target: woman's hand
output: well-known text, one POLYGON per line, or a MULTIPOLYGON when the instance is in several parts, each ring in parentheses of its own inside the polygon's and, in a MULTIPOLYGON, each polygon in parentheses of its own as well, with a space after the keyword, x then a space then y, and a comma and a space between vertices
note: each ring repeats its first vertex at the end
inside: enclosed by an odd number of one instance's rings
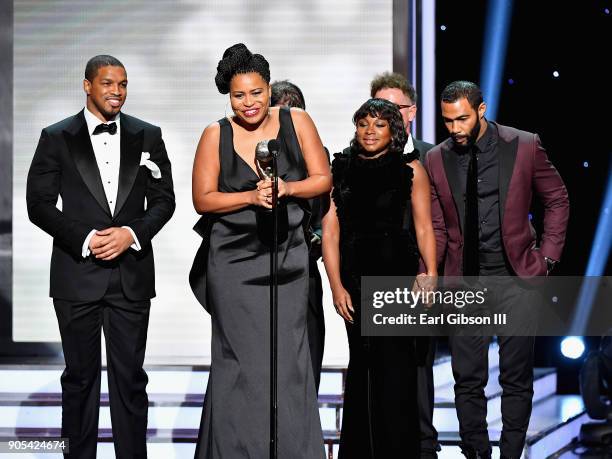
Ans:
POLYGON ((333 303, 337 313, 345 320, 352 324, 354 321, 352 315, 354 312, 350 295, 346 289, 342 285, 332 289, 333 303))
POLYGON ((415 281, 413 285, 412 291, 416 293, 422 292, 423 298, 423 303, 427 309, 433 305, 432 296, 428 293, 433 293, 436 289, 438 277, 437 274, 420 273, 416 276, 415 281))
POLYGON ((268 187, 264 187, 264 183, 270 183, 266 181, 258 181, 256 190, 252 191, 253 195, 252 204, 255 205, 270 209, 272 208, 272 204, 271 199, 272 189, 268 187))
MULTIPOLYGON (((262 180, 257 183, 257 188, 258 189, 254 190, 256 194, 254 204, 262 206, 266 208, 272 208, 272 192, 273 182, 270 180, 262 180)), ((289 196, 291 195, 291 187, 290 183, 284 182, 280 177, 278 180, 278 197, 289 196)))

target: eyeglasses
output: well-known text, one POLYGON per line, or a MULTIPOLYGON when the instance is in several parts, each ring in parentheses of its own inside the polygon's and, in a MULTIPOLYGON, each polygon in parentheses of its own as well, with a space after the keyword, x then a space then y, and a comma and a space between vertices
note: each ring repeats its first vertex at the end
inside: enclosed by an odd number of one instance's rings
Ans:
POLYGON ((409 108, 415 105, 416 104, 411 104, 407 105, 403 104, 395 104, 400 110, 405 108, 409 108))

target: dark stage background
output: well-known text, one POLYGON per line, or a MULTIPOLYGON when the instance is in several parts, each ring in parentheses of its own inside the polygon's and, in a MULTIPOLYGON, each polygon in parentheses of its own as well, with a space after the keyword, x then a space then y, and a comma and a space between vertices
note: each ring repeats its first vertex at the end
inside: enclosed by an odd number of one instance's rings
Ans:
MULTIPOLYGON (((534 2, 523 0, 514 2, 496 121, 521 129, 538 133, 551 159, 566 183, 571 203, 571 214, 563 258, 555 270, 555 275, 584 275, 587 266, 609 176, 612 147, 608 108, 610 95, 609 47, 612 42, 611 1, 564 2, 534 2), (558 78, 552 75, 557 70, 558 78)), ((463 79, 479 82, 481 69, 486 27, 487 1, 458 2, 450 0, 438 0, 436 17, 437 27, 436 39, 437 95, 451 81, 463 79)), ((560 337, 537 338, 536 366, 559 366, 559 392, 574 392, 578 390, 577 372, 583 360, 571 361, 561 356, 559 349, 560 337)), ((533 205, 534 226, 541 233, 542 208, 533 205)), ((447 135, 438 113, 437 140, 442 141, 447 135)), ((599 337, 586 338, 587 350, 598 345, 599 337)), ((612 262, 609 258, 603 275, 611 275, 612 262)))

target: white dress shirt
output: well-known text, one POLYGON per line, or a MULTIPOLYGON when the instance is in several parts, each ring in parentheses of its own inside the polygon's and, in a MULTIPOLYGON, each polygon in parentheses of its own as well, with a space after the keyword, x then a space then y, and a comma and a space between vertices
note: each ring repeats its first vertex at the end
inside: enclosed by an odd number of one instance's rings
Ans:
POLYGON ((404 152, 405 154, 412 153, 414 150, 415 149, 412 136, 409 132, 407 141, 405 145, 404 152))
MULTIPOLYGON (((103 122, 99 119, 85 107, 84 114, 87 125, 90 138, 108 204, 112 215, 115 208, 118 189, 120 162, 120 137, 121 133, 120 116, 118 113, 114 119, 103 123, 105 124, 116 123, 117 127, 117 132, 113 135, 107 132, 103 132, 95 135, 93 133, 96 127, 103 122)), ((89 244, 91 239, 98 229, 93 229, 86 238, 82 247, 82 256, 85 258, 90 255, 89 244)), ((130 247, 137 251, 141 249, 139 242, 134 232, 130 227, 124 226, 132 235, 134 242, 130 247)))

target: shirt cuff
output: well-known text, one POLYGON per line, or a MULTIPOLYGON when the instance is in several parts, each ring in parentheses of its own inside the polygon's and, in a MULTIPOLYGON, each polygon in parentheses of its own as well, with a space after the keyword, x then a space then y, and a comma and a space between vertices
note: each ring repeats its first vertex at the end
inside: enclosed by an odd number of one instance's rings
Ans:
POLYGON ((89 256, 91 252, 89 248, 89 244, 91 239, 96 232, 98 230, 94 229, 87 235, 87 236, 83 244, 82 249, 82 257, 85 258, 89 256))
POLYGON ((125 228, 129 230, 133 238, 134 242, 130 247, 132 249, 136 251, 140 251, 141 250, 141 246, 136 235, 132 229, 128 226, 122 226, 122 228, 125 228))

